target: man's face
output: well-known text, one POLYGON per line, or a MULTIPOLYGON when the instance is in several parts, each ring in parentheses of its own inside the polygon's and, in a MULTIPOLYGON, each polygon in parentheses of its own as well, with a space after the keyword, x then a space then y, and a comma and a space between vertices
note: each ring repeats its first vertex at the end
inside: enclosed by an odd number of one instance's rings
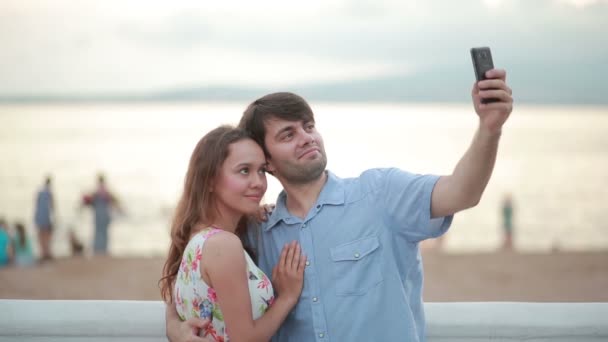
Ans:
POLYGON ((268 160, 268 170, 272 172, 280 181, 295 184, 304 184, 318 179, 324 171, 327 163, 327 157, 324 149, 322 137, 316 129, 314 121, 289 121, 276 118, 265 121, 266 136, 265 134, 265 143, 270 156, 268 160))

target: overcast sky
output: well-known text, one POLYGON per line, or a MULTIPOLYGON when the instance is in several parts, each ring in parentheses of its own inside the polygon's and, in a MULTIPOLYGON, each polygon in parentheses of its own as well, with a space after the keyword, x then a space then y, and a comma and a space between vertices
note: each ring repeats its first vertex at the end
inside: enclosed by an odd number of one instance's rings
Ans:
POLYGON ((551 65, 557 70, 587 63, 598 68, 608 68, 608 1, 600 0, 466 0, 422 1, 400 0, 217 1, 87 0, 1 0, 0 8, 0 95, 75 94, 142 92, 193 86, 222 85, 248 86, 252 85, 279 86, 314 82, 372 78, 420 72, 470 61, 469 47, 487 45, 492 47, 496 65, 551 65))

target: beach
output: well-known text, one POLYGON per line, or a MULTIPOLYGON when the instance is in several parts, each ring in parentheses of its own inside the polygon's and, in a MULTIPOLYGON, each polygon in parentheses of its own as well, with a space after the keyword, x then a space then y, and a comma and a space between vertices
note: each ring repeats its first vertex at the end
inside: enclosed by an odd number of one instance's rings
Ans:
MULTIPOLYGON (((425 275, 424 300, 429 302, 491 301, 562 302, 608 302, 608 252, 560 252, 540 254, 501 252, 454 254, 425 249, 423 256, 425 275)), ((90 299, 113 300, 161 300, 157 284, 164 261, 162 257, 77 257, 61 259, 28 268, 11 267, 0 270, 0 299, 90 299)))

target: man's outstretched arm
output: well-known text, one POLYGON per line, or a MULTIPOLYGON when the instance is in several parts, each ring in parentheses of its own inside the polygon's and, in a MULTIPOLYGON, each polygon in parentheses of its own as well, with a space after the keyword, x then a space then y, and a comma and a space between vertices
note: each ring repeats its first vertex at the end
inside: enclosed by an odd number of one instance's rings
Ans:
POLYGON ((478 82, 473 87, 472 96, 475 109, 479 117, 479 127, 468 150, 460 160, 451 175, 440 177, 433 190, 431 201, 431 217, 443 217, 474 206, 478 204, 492 174, 496 158, 498 145, 503 125, 508 118, 512 110, 512 92, 506 83, 506 71, 497 69, 487 71, 486 75, 489 79, 478 82), (497 98, 498 102, 483 104, 481 99, 497 98))
POLYGON ((193 318, 186 321, 181 321, 178 315, 174 304, 166 304, 166 333, 167 337, 170 342, 213 342, 213 340, 207 337, 199 337, 199 331, 206 329, 210 322, 199 318, 193 318))

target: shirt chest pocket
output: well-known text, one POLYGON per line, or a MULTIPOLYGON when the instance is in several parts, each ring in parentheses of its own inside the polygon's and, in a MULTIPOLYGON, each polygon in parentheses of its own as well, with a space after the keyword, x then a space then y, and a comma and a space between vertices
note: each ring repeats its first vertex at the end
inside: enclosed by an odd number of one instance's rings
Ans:
POLYGON ((353 241, 331 248, 330 253, 333 263, 334 278, 337 295, 350 296, 364 295, 372 288, 384 280, 381 272, 382 258, 379 239, 375 236, 353 241))

